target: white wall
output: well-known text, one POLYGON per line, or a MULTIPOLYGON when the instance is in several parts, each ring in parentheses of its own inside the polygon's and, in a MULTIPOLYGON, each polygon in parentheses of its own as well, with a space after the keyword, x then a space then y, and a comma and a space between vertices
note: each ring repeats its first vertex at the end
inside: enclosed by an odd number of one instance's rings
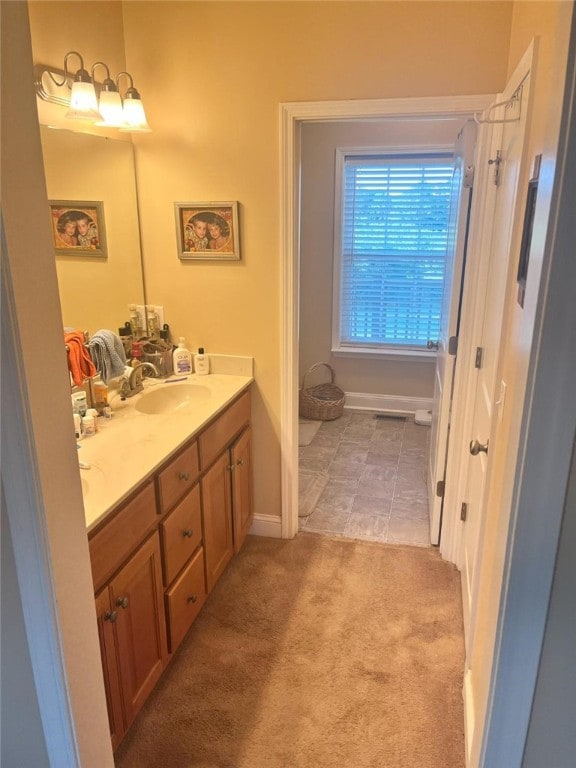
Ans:
POLYGON ((333 255, 335 170, 335 153, 337 148, 372 148, 452 146, 464 121, 447 119, 440 121, 407 121, 389 120, 371 121, 313 122, 303 123, 301 137, 301 222, 299 350, 300 380, 313 363, 321 361, 328 362, 335 369, 337 384, 347 392, 418 398, 429 398, 433 396, 435 359, 420 361, 376 360, 363 357, 344 357, 331 354, 332 337, 333 255))

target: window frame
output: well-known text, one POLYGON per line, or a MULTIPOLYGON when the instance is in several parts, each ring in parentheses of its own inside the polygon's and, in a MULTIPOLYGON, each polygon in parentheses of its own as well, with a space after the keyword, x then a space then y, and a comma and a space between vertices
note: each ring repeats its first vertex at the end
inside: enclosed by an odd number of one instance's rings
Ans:
POLYGON ((344 357, 374 359, 394 359, 418 362, 436 359, 437 350, 419 349, 401 345, 376 345, 372 347, 368 345, 341 344, 341 312, 342 272, 342 250, 345 158, 357 156, 372 156, 383 159, 398 156, 414 155, 422 157, 426 155, 435 156, 442 154, 454 155, 454 144, 438 144, 436 145, 417 145, 388 147, 384 146, 372 147, 337 147, 335 154, 333 268, 332 336, 331 353, 336 357, 344 357))

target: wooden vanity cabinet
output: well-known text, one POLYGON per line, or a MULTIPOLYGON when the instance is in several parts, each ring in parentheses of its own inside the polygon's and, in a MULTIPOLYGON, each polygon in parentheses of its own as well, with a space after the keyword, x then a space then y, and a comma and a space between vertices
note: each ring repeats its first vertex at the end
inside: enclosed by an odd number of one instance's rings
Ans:
POLYGON ((182 641, 234 553, 239 551, 252 522, 252 477, 250 411, 250 392, 245 391, 174 456, 126 502, 88 536, 95 592, 99 634, 112 742, 115 749, 162 673, 170 657, 182 641))
POLYGON ((226 450, 201 480, 203 507, 203 513, 205 544, 206 582, 208 593, 213 588, 234 553, 232 517, 232 503, 230 477, 230 458, 226 450))
POLYGON ((103 664, 107 693, 113 745, 117 745, 162 674, 167 656, 166 630, 164 616, 159 534, 155 531, 135 552, 96 598, 103 664))

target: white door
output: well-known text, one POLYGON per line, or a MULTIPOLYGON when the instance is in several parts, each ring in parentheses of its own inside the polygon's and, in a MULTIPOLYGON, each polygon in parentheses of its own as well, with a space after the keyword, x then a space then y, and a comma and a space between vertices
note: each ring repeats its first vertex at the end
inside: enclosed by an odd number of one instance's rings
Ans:
MULTIPOLYGON (((466 491, 464 501, 466 505, 462 533, 460 558, 466 643, 470 651, 474 628, 478 557, 482 539, 486 487, 491 464, 490 457, 491 450, 490 437, 494 431, 495 419, 501 418, 505 400, 505 386, 498 378, 498 366, 507 281, 511 264, 511 236, 518 205, 522 202, 518 196, 519 171, 522 160, 529 90, 529 68, 517 71, 498 101, 504 102, 514 98, 510 105, 496 113, 497 117, 512 121, 497 125, 492 140, 492 178, 489 184, 497 182, 493 205, 486 206, 485 217, 486 236, 481 253, 477 281, 475 328, 472 344, 477 351, 475 358, 476 379, 471 402, 473 408, 471 434, 465 436, 469 444, 466 491)), ((488 188, 487 195, 494 191, 488 188)))
POLYGON ((440 538, 443 494, 442 487, 444 483, 449 430, 455 352, 449 352, 449 341, 451 337, 457 338, 458 330, 462 275, 464 267, 467 227, 471 190, 466 171, 472 167, 476 134, 476 124, 470 120, 463 127, 457 137, 454 154, 455 166, 453 180, 448 239, 445 266, 440 334, 438 340, 430 340, 430 344, 438 343, 437 353, 427 478, 429 506, 431 544, 438 545, 440 538))

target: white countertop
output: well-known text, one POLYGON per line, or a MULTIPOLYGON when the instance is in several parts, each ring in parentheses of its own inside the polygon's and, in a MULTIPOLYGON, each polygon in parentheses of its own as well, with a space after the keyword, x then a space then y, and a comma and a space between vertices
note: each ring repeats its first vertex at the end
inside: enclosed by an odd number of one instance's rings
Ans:
POLYGON ((109 398, 114 416, 110 419, 98 418, 99 432, 80 441, 79 459, 90 464, 90 469, 80 469, 87 531, 91 530, 120 502, 128 496, 143 481, 150 476, 179 448, 253 382, 252 375, 235 375, 231 373, 212 373, 206 376, 189 375, 184 382, 167 383, 163 380, 146 379, 144 392, 122 402, 116 392, 109 398), (176 388, 187 384, 197 384, 207 388, 202 397, 183 410, 172 414, 150 415, 140 412, 137 408, 138 402, 155 388, 176 388))

